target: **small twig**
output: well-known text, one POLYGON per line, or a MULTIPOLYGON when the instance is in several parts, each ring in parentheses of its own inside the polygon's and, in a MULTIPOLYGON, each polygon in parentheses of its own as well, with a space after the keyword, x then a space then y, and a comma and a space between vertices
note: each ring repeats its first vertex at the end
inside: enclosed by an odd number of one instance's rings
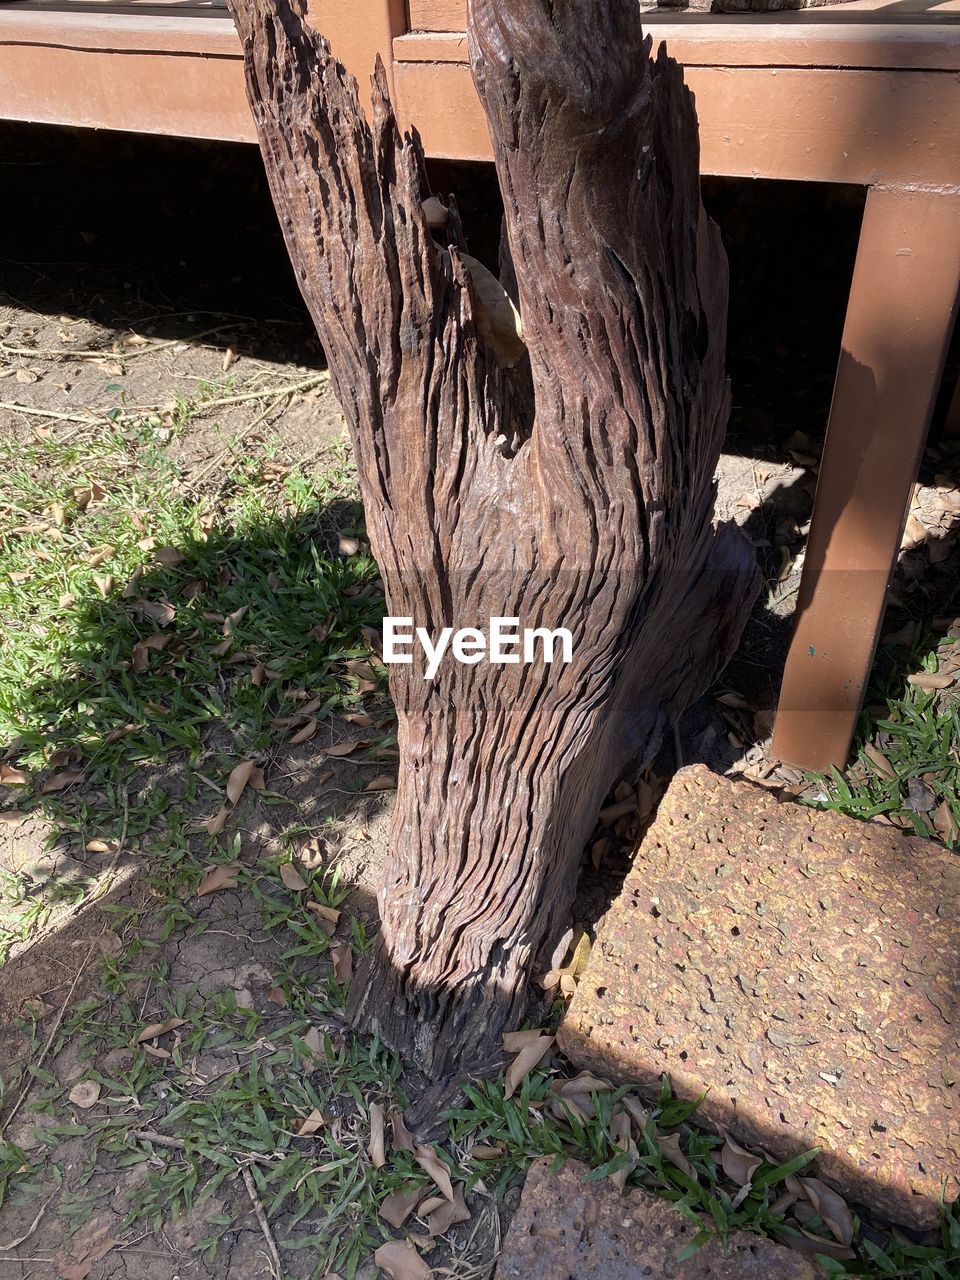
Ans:
POLYGON ((89 426, 102 424, 102 419, 91 415, 70 414, 12 402, 0 402, 0 408, 22 413, 26 415, 42 417, 55 420, 78 423, 89 426))
POLYGON ((27 1231, 22 1235, 6 1245, 0 1246, 0 1252, 9 1252, 25 1242, 34 1232, 42 1219, 53 1196, 51 1195, 42 1205, 27 1231))
POLYGON ((155 1145, 177 1150, 187 1151, 187 1144, 181 1140, 163 1135, 151 1130, 130 1130, 130 1136, 155 1145))
MULTIPOLYGON (((64 1019, 68 1006, 87 964, 97 947, 97 941, 94 941, 80 965, 42 1051, 35 1065, 38 1071, 42 1066, 64 1019)), ((35 1074, 28 1081, 10 1112, 0 1127, 0 1138, 4 1135, 31 1091, 36 1079, 35 1074)))
POLYGON ((16 347, 0 342, 0 351, 8 354, 20 356, 39 356, 45 358, 107 359, 111 357, 122 362, 129 359, 158 352, 182 344, 189 345, 211 335, 235 329, 236 325, 231 324, 216 327, 182 338, 171 339, 155 344, 143 344, 128 350, 116 351, 111 349, 95 350, 72 350, 68 349, 16 347))
POLYGON ((274 1268, 274 1274, 277 1280, 282 1280, 282 1264, 277 1246, 264 1210, 256 1190, 252 1174, 247 1166, 243 1166, 241 1172, 249 1197, 269 1250, 274 1268))

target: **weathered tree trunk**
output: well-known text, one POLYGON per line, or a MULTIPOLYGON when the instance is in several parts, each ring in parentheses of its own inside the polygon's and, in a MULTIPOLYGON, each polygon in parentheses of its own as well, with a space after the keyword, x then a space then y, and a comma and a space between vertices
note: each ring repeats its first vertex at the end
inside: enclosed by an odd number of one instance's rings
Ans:
POLYGON ((580 853, 609 786, 628 765, 649 761, 667 724, 705 688, 733 650, 758 583, 750 548, 736 531, 712 526, 713 478, 729 409, 724 364, 727 270, 720 239, 700 204, 696 113, 677 64, 663 55, 652 61, 633 0, 471 0, 469 23, 473 74, 488 117, 506 211, 505 279, 517 289, 527 351, 514 366, 489 341, 489 318, 454 234, 448 251, 438 251, 421 206, 428 192, 420 145, 398 132, 381 69, 375 79, 373 127, 360 114, 355 84, 303 21, 295 0, 234 0, 245 52, 249 92, 274 198, 301 287, 319 332, 353 439, 372 546, 384 576, 389 611, 430 630, 486 625, 490 616, 519 617, 524 627, 567 627, 574 635, 570 665, 466 666, 447 660, 432 683, 419 665, 391 667, 401 758, 389 869, 379 894, 382 929, 373 960, 353 982, 351 1016, 439 1078, 486 1064, 523 1013, 527 981, 568 923, 580 853))

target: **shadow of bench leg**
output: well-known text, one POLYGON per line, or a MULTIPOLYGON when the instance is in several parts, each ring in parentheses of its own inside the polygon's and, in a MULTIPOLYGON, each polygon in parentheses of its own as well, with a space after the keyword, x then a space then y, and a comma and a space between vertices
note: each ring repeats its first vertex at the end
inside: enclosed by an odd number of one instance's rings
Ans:
POLYGON ((897 555, 956 312, 960 277, 960 191, 874 187, 868 193, 796 614, 795 629, 785 669, 774 735, 773 754, 798 767, 819 770, 846 762, 877 643, 889 581, 897 555))

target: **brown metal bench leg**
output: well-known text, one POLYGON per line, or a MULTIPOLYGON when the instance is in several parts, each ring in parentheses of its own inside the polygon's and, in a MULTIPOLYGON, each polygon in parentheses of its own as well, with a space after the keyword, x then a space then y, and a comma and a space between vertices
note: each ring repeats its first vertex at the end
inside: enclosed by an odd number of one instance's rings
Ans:
POLYGON ((960 190, 873 187, 868 194, 845 325, 842 348, 798 600, 794 634, 784 674, 774 736, 773 751, 783 761, 814 771, 845 764, 859 715, 883 617, 886 594, 900 544, 911 494, 941 378, 960 288, 960 190))

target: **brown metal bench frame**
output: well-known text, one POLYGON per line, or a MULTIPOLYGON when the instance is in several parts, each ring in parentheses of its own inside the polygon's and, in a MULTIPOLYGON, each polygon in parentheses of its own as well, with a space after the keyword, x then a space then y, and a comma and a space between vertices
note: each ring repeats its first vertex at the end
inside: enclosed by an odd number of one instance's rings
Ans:
MULTIPOLYGON (((864 14, 854 6, 773 17, 650 16, 647 27, 682 62, 698 103, 703 173, 864 185, 867 197, 796 615, 775 728, 774 750, 785 760, 813 770, 845 763, 863 699, 916 475, 940 384, 960 293, 960 24, 956 16, 939 24, 917 14, 887 21, 883 10, 864 14)), ((100 13, 14 7, 0 8, 0 117, 252 142, 254 132, 244 96, 238 43, 228 19, 167 10, 100 13)), ((463 0, 409 0, 376 0, 346 0, 317 0, 316 20, 363 84, 378 52, 387 66, 402 119, 419 128, 429 156, 489 160, 489 139, 466 61, 463 0)))

